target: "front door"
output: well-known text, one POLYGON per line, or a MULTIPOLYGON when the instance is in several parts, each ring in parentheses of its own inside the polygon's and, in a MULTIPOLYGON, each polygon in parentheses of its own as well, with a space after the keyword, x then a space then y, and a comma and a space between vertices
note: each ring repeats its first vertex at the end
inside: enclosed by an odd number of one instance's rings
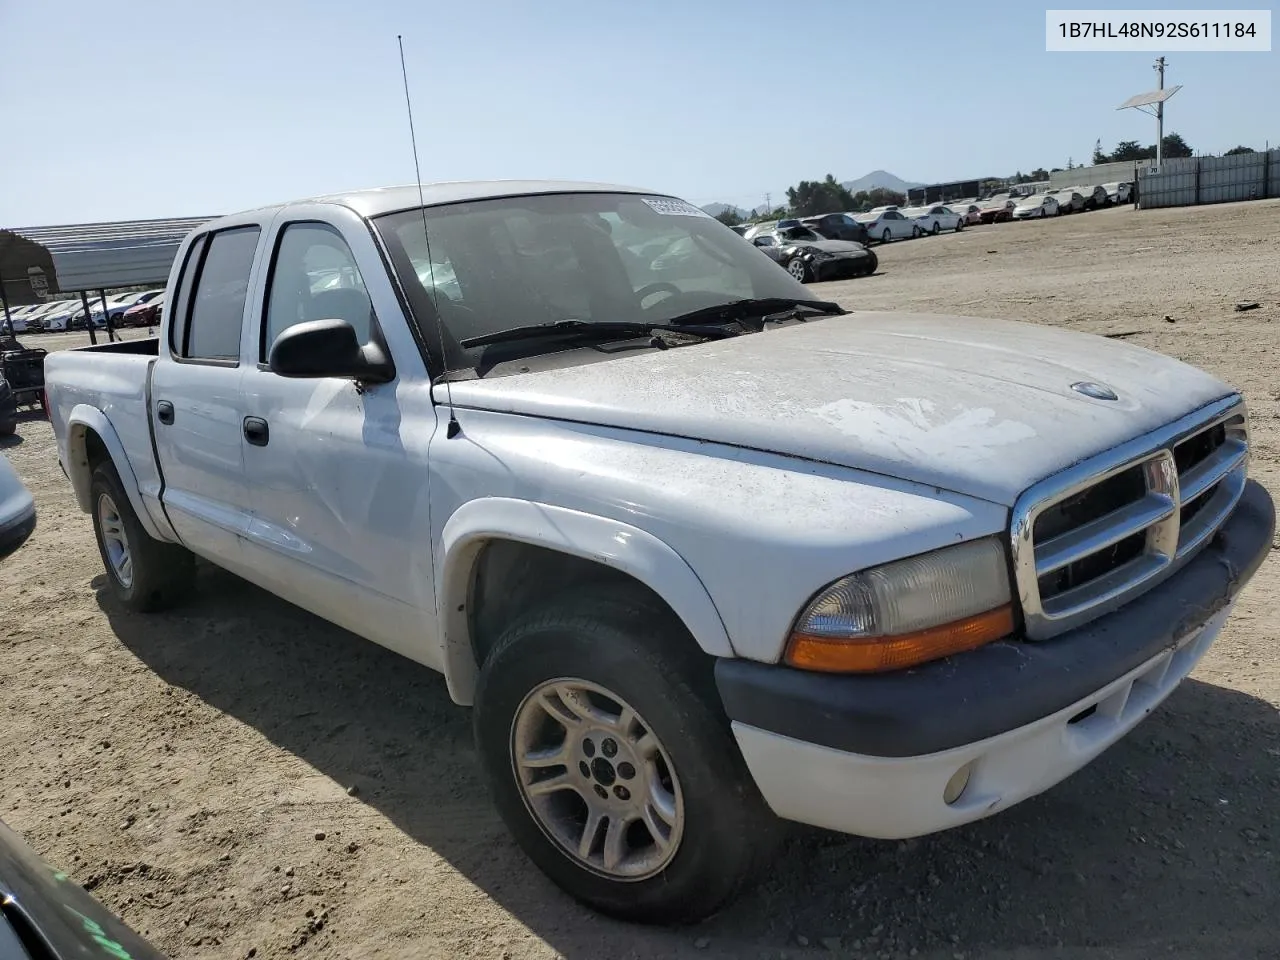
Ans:
POLYGON ((348 629, 439 669, 439 645, 433 641, 435 615, 426 452, 435 418, 426 373, 369 232, 352 213, 349 225, 342 212, 303 207, 284 212, 273 232, 271 263, 245 360, 243 454, 254 509, 244 546, 255 568, 254 579, 272 591, 348 629), (363 344, 379 337, 397 366, 396 380, 362 388, 351 380, 334 377, 291 379, 272 373, 267 363, 274 338, 294 323, 338 318, 351 324, 363 344))

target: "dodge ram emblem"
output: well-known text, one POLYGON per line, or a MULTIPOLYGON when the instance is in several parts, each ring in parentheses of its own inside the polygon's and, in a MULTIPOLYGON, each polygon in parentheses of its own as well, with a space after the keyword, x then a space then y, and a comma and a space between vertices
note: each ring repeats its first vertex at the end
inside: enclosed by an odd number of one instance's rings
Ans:
POLYGON ((1082 381, 1071 384, 1071 387, 1074 391, 1097 400, 1114 401, 1118 399, 1117 394, 1107 386, 1094 382, 1082 381))

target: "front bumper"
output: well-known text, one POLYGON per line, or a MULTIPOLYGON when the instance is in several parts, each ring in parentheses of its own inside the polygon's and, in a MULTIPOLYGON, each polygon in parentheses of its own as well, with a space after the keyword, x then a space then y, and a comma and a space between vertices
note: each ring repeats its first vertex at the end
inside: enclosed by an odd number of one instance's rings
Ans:
POLYGON ((837 257, 825 260, 814 260, 808 261, 814 280, 823 281, 842 279, 860 276, 873 270, 873 256, 869 250, 860 255, 845 257, 837 257))
POLYGON ((1149 714, 1188 674, 1218 635, 1238 594, 1269 552, 1275 527, 1274 506, 1264 488, 1250 480, 1235 511, 1211 543, 1173 577, 1113 613, 1045 642, 1004 641, 907 671, 869 676, 822 675, 745 660, 718 660, 715 678, 743 756, 764 798, 780 817, 848 833, 885 838, 919 836, 982 818, 1046 790, 1092 760, 1149 714), (951 804, 943 798, 947 782, 967 766, 969 784, 951 804))

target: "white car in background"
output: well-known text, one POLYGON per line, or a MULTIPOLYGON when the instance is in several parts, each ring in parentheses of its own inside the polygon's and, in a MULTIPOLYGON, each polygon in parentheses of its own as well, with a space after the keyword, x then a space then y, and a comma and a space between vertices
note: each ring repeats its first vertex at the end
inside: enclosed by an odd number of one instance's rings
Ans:
POLYGON ((1060 213, 1059 203, 1054 195, 1044 194, 1028 196, 1019 200, 1013 211, 1013 218, 1018 220, 1056 216, 1060 213))
POLYGON ((1082 212, 1085 208, 1085 196, 1076 188, 1069 187, 1067 188, 1057 188, 1046 191, 1045 195, 1054 197, 1058 204, 1061 213, 1068 214, 1075 212, 1082 212))
POLYGON ((1128 182, 1114 182, 1102 184, 1107 196, 1107 205, 1120 204, 1126 204, 1131 202, 1131 184, 1128 182))
POLYGON ((924 232, 936 235, 945 230, 958 232, 963 229, 965 222, 964 217, 946 205, 935 204, 928 206, 913 208, 902 212, 914 219, 920 224, 924 232))
POLYGON ((907 239, 923 236, 924 230, 920 223, 906 215, 896 208, 894 208, 854 215, 854 219, 863 224, 872 240, 884 243, 897 239, 907 239))

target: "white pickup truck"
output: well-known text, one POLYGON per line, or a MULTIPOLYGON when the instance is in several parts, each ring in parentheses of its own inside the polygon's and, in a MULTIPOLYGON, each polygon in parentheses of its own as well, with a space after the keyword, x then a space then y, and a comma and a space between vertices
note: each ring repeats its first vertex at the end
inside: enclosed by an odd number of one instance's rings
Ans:
POLYGON ((93 526, 117 601, 139 611, 175 601, 190 584, 194 554, 444 675, 453 700, 472 707, 479 754, 498 809, 527 854, 564 889, 604 912, 647 921, 695 920, 726 904, 766 863, 783 819, 881 839, 924 835, 993 814, 1053 786, 1122 737, 1178 685, 1217 636, 1239 592, 1270 548, 1275 522, 1271 497, 1247 475, 1249 432, 1241 395, 1209 374, 1132 345, 1037 325, 901 313, 850 313, 820 300, 744 239, 680 199, 609 185, 498 181, 389 188, 257 209, 198 227, 176 255, 160 337, 49 355, 46 385, 61 462, 93 526))

